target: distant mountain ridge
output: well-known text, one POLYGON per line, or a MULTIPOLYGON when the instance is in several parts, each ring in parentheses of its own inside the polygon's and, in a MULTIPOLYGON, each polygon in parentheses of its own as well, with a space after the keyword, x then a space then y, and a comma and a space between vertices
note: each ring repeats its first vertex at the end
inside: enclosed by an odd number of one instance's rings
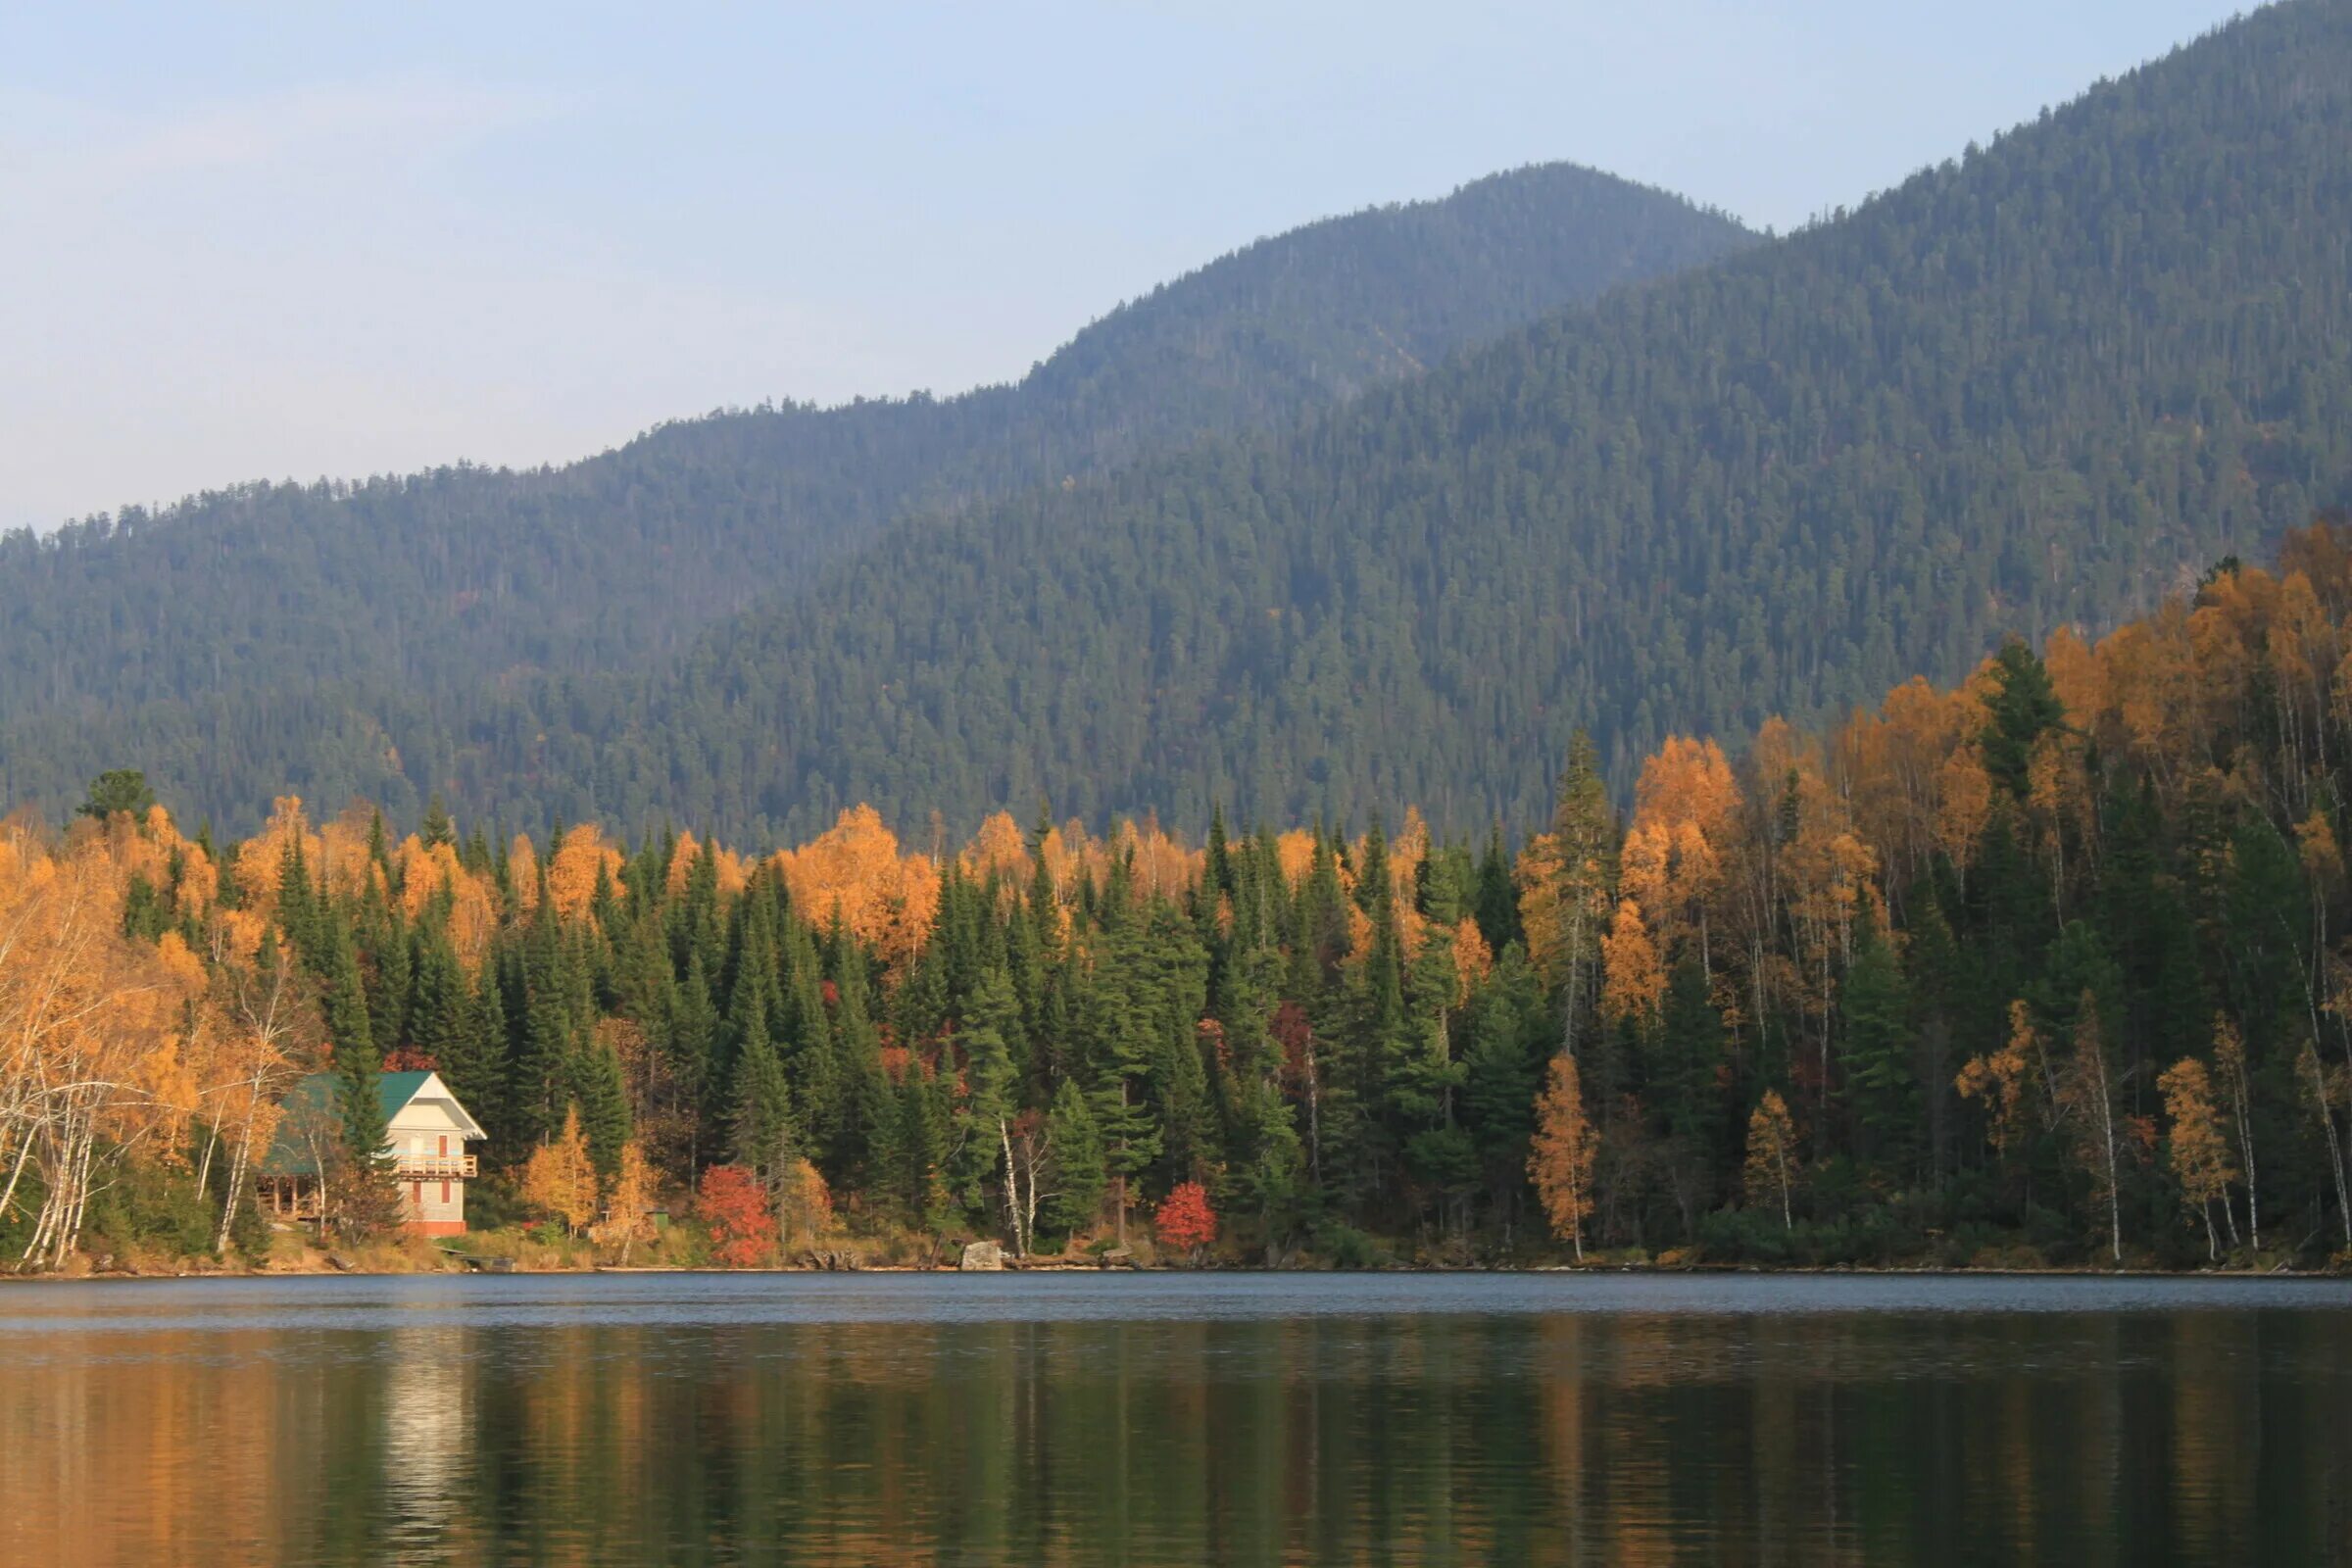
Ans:
POLYGON ((1444 198, 1331 219, 1241 249, 1110 313, 1013 385, 819 409, 788 407, 678 421, 583 463, 524 473, 463 467, 339 486, 258 485, 0 542, 0 795, 59 808, 94 762, 137 759, 177 801, 244 825, 288 784, 330 801, 358 791, 412 811, 433 788, 459 788, 457 726, 478 689, 660 668, 715 618, 797 582, 903 515, 955 515, 1032 486, 1085 478, 1138 457, 1284 422, 1411 372, 1549 311, 1720 256, 1752 240, 1736 222, 1680 199, 1576 167, 1550 164, 1478 180, 1444 198))
POLYGON ((672 680, 557 683, 505 697, 451 756, 475 807, 805 837, 856 800, 907 823, 939 810, 956 829, 995 807, 1103 816, 1148 808, 1197 828, 1216 803, 1251 819, 1357 821, 1414 803, 1456 833, 1540 820, 1571 731, 1591 728, 1618 778, 1672 729, 1739 736, 1768 713, 1831 716, 1916 672, 1952 680, 2010 633, 2110 623, 2194 572, 2352 495, 2352 4, 2300 0, 2260 11, 1807 232, 1573 310, 1274 436, 1216 441, 1073 487, 1034 491, 950 524, 900 528, 799 594, 717 627, 672 680))

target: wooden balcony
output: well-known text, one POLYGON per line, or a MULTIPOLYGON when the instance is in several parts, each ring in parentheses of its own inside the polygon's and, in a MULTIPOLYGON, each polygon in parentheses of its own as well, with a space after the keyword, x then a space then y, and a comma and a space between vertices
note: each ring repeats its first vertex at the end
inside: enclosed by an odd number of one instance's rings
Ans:
POLYGON ((425 1154, 399 1152, 392 1157, 391 1172, 396 1179, 471 1179, 477 1174, 477 1156, 470 1154, 425 1154))

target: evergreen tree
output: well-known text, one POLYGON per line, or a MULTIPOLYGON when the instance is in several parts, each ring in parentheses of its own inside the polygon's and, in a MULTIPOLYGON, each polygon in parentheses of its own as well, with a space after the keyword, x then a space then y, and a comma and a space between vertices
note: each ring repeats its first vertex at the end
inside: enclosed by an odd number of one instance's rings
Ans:
POLYGON ((324 1020, 338 1081, 337 1096, 345 1145, 352 1158, 365 1166, 372 1163, 386 1143, 386 1118, 379 1087, 381 1068, 370 1028, 365 989, 354 946, 340 924, 325 923, 319 939, 328 951, 329 974, 324 1002, 324 1020))
POLYGON ((1922 1124, 1918 1076, 1914 1065, 1908 1000, 1900 957, 1880 931, 1875 915, 1866 902, 1855 919, 1853 955, 1840 994, 1846 1095, 1854 1125, 1856 1157, 1867 1166, 1883 1166, 1906 1182, 1912 1175, 1922 1124))
POLYGON ((1100 1218, 1107 1181, 1107 1154, 1089 1102, 1074 1080, 1064 1079, 1056 1092, 1048 1120, 1052 1166, 1051 1193, 1044 1206, 1048 1225, 1066 1236, 1091 1228, 1100 1218))
POLYGON ((2004 644, 1991 662, 1992 686, 1986 701, 1987 720, 1979 740, 1986 771, 2015 798, 2022 800, 2030 793, 2029 772, 2035 743, 2047 732, 2063 725, 2064 710, 2043 662, 2023 641, 2013 638, 2004 644))
POLYGON ((574 1075, 576 1082, 575 1096, 592 1161, 600 1176, 609 1182, 618 1171, 622 1149, 631 1138, 631 1117, 622 1067, 612 1046, 600 1042, 580 1054, 574 1075))
POLYGON ((730 1149, 734 1161, 772 1181, 787 1171, 800 1152, 786 1077, 766 1030, 763 1009, 754 1004, 746 1016, 732 1065, 729 1121, 730 1149))

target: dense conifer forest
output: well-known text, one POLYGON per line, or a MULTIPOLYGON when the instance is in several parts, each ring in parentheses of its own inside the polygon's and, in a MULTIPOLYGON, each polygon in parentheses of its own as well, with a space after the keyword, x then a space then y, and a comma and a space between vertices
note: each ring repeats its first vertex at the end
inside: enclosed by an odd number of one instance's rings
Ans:
POLYGON ((724 414, 666 425, 612 453, 559 469, 517 473, 462 467, 353 484, 264 485, 79 522, 52 535, 0 537, 0 798, 65 809, 91 772, 134 753, 176 797, 245 828, 273 791, 292 786, 328 800, 363 792, 412 816, 431 793, 481 802, 469 779, 483 763, 532 771, 531 739, 491 697, 537 682, 667 667, 707 623, 769 591, 793 588, 904 514, 952 515, 1031 487, 1086 478, 1138 456, 1286 420, 1446 361, 1459 350, 1606 289, 1707 261, 1750 241, 1740 225, 1670 196, 1573 166, 1551 164, 1481 179, 1444 199, 1332 219, 1246 248, 1117 309, 1014 384, 968 393, 724 414))
MULTIPOLYGON (((723 1262, 920 1239, 997 1238, 1017 1254, 1156 1243, 1161 1257, 1535 1262, 1556 1258, 1981 1264, 2314 1264, 2352 1253, 2352 882, 2341 848, 2352 788, 2352 534, 2324 524, 2290 534, 2275 570, 2230 564, 2092 645, 2062 629, 2036 650, 2013 641, 1952 689, 1914 679, 1827 731, 1768 720, 1740 748, 1678 735, 1643 760, 1627 813, 1613 806, 1591 748, 1573 746, 1550 809, 1517 848, 1435 836, 1418 812, 1347 830, 1211 818, 1194 842, 1146 817, 1094 836, 1079 822, 992 816, 960 844, 934 826, 906 841, 866 806, 797 848, 744 853, 674 830, 625 844, 588 823, 502 843, 432 808, 406 834, 364 806, 318 823, 289 796, 243 844, 186 837, 135 773, 107 774, 64 832, 21 812, 0 835, 0 1235, 24 1261, 62 1264, 82 1242, 206 1252, 263 1245, 243 1181, 297 1075, 328 1067, 349 1083, 338 1138, 349 1167, 382 1136, 370 1087, 379 1068, 435 1066, 490 1128, 488 1212, 582 1231, 623 1250, 666 1194, 723 1262)), ((342 1180, 338 1227, 377 1224, 366 1183, 342 1180)))

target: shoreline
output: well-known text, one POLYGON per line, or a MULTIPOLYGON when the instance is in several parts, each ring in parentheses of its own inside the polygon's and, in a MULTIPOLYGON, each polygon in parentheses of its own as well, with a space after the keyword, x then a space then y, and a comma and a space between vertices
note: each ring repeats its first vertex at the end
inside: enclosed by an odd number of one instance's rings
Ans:
POLYGON ((601 1275, 767 1276, 1028 1274, 1109 1276, 1515 1276, 1528 1275, 1608 1277, 1671 1276, 1697 1277, 1934 1279, 2034 1279, 2104 1281, 2352 1282, 2352 1274, 2328 1270, 2251 1269, 2161 1270, 2157 1269, 1883 1267, 1770 1267, 1740 1264, 1652 1265, 1625 1264, 1552 1264, 1484 1267, 1275 1268, 1256 1265, 1188 1267, 1123 1266, 1053 1262, 1009 1264, 1002 1270, 961 1270, 956 1265, 878 1264, 850 1270, 802 1267, 733 1268, 685 1265, 598 1265, 590 1267, 492 1271, 462 1267, 439 1269, 339 1268, 327 1265, 238 1270, 161 1271, 118 1269, 77 1274, 0 1274, 0 1285, 117 1284, 330 1278, 378 1279, 440 1277, 580 1278, 601 1275))

